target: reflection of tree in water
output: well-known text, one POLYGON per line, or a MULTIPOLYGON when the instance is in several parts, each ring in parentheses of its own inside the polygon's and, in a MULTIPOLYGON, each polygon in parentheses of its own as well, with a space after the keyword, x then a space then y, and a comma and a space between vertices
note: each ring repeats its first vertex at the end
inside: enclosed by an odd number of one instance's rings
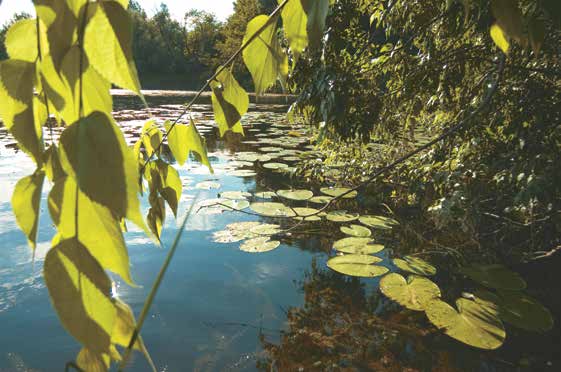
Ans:
POLYGON ((357 278, 346 277, 318 267, 315 262, 301 285, 305 295, 304 307, 290 309, 287 314, 288 330, 281 335, 280 344, 275 344, 262 337, 262 344, 268 356, 257 364, 262 370, 293 371, 302 370, 326 371, 462 371, 487 369, 491 371, 509 370, 498 365, 491 354, 487 356, 448 340, 428 324, 420 312, 398 311, 399 307, 386 299, 376 290, 367 289, 357 278))

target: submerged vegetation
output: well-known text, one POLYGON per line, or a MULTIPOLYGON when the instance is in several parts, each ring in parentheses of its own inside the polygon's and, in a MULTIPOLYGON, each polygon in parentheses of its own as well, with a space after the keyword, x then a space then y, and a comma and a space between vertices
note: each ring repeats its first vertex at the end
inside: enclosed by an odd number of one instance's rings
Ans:
MULTIPOLYGON (((284 241, 319 231, 325 241, 326 267, 314 265, 304 284, 305 307, 287 311, 289 328, 277 345, 262 339, 268 354, 261 367, 282 370, 340 368, 390 370, 407 367, 429 368, 431 361, 447 369, 450 356, 423 347, 423 339, 445 335, 473 348, 498 350, 513 332, 549 332, 555 325, 554 315, 534 295, 535 291, 518 271, 525 264, 559 259, 561 204, 560 179, 561 119, 561 10, 554 0, 453 1, 280 0, 275 2, 239 1, 221 36, 213 16, 191 11, 186 19, 194 24, 189 32, 172 19, 164 6, 149 20, 136 1, 36 0, 37 18, 24 17, 12 24, 3 37, 9 59, 0 62, 0 117, 18 145, 34 162, 36 171, 18 182, 12 196, 14 214, 32 249, 36 248, 41 192, 46 179, 53 185, 48 197, 49 212, 57 231, 44 261, 43 274, 53 305, 64 327, 83 347, 71 365, 84 370, 108 370, 112 364, 125 369, 133 349, 143 353, 152 369, 156 369, 141 336, 141 329, 191 214, 241 213, 260 217, 264 222, 247 221, 232 223, 211 236, 216 243, 237 243, 241 251, 258 255, 278 249, 284 241), (132 309, 112 295, 110 271, 134 287, 124 233, 131 222, 160 245, 168 209, 177 217, 185 186, 173 162, 182 167, 190 157, 214 172, 201 128, 190 114, 202 93, 210 89, 214 122, 221 137, 240 138, 252 127, 243 120, 249 109, 248 85, 259 95, 276 88, 299 95, 287 114, 291 124, 276 123, 244 144, 253 150, 235 153, 230 174, 240 178, 270 174, 262 192, 220 191, 216 199, 192 200, 163 266, 136 323, 132 309), (134 92, 146 106, 141 90, 142 73, 154 69, 161 73, 202 74, 201 89, 176 117, 162 123, 149 118, 131 149, 113 116, 112 85, 134 92), (396 355, 408 345, 397 334, 407 336, 423 359, 419 364, 398 362, 396 355), (395 306, 381 315, 377 305, 388 298, 395 306), (155 52, 148 42, 165 43, 166 53, 155 52), (52 133, 53 124, 64 128, 58 140, 52 133), (142 217, 141 200, 150 206, 142 217), (169 71, 160 71, 163 57, 169 71)), ((210 179, 187 190, 220 190, 222 184, 210 179)))

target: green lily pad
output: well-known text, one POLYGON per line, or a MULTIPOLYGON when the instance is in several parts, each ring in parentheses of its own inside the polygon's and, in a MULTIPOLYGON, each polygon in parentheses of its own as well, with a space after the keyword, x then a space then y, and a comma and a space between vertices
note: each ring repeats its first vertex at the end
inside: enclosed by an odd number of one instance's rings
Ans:
POLYGON ((239 170, 235 170, 228 172, 228 175, 238 177, 252 177, 256 175, 256 172, 251 170, 245 170, 241 169, 239 170))
POLYGON ((459 298, 456 302, 457 310, 445 302, 438 300, 434 300, 425 304, 425 312, 430 322, 449 336, 461 342, 474 347, 482 349, 491 350, 496 349, 501 346, 504 342, 506 335, 503 324, 498 315, 498 310, 491 307, 480 304, 475 301, 463 298, 459 298))
POLYGON ((383 294, 389 298, 397 302, 401 305, 411 310, 419 311, 423 311, 428 302, 435 299, 440 298, 441 294, 439 287, 429 279, 419 276, 411 275, 406 279, 398 273, 390 273, 382 278, 380 282, 380 289, 383 294))
POLYGON ((251 233, 259 236, 260 235, 274 235, 282 232, 279 225, 273 224, 261 224, 251 228, 250 231, 251 233))
POLYGON ((504 321, 518 328, 534 332, 547 332, 553 328, 554 322, 551 312, 535 299, 522 292, 516 291, 501 291, 496 295, 487 291, 482 290, 475 292, 476 301, 486 301, 497 305, 499 312, 499 317, 504 321))
POLYGON ((360 215, 356 214, 349 213, 346 211, 330 211, 326 216, 327 220, 334 222, 338 222, 342 223, 354 221, 358 219, 360 215))
POLYGON ((314 208, 302 207, 295 207, 297 208, 293 208, 297 215, 297 216, 293 217, 298 220, 313 221, 321 221, 321 214, 322 213, 318 214, 319 210, 314 208))
POLYGON ((316 204, 326 204, 330 202, 333 198, 333 197, 325 195, 320 195, 322 196, 315 196, 309 199, 308 201, 316 204))
MULTIPOLYGON (((350 191, 350 189, 349 188, 341 187, 336 187, 332 188, 328 187, 324 187, 320 189, 320 192, 326 195, 334 197, 337 197, 350 191)), ((357 191, 353 191, 346 195, 342 197, 346 199, 351 199, 356 197, 357 195, 357 191)))
POLYGON ((260 155, 256 153, 250 152, 246 152, 248 153, 240 153, 236 154, 236 159, 240 161, 251 162, 251 163, 256 162, 260 155))
POLYGON ((383 275, 389 271, 389 269, 383 266, 373 265, 382 261, 382 259, 374 256, 354 254, 350 254, 348 255, 337 256, 327 260, 327 266, 333 270, 346 275, 361 277, 375 277, 383 275))
POLYGON ((291 200, 301 201, 309 199, 313 196, 313 192, 308 190, 277 190, 277 195, 284 198, 291 200))
POLYGON ((273 159, 273 156, 270 154, 262 154, 256 157, 256 161, 258 161, 262 163, 267 162, 273 159))
POLYGON ((220 183, 211 181, 204 181, 206 182, 201 182, 196 184, 195 187, 197 189, 208 190, 213 189, 217 189, 221 187, 220 183))
POLYGON ((277 170, 283 168, 287 168, 288 166, 288 165, 284 163, 280 163, 270 162, 272 163, 267 163, 263 164, 263 167, 269 169, 273 170, 277 170))
POLYGON ((273 202, 255 202, 250 205, 250 207, 254 212, 263 216, 272 217, 293 217, 296 215, 293 210, 289 207, 281 203, 273 202))
POLYGON ((332 248, 340 252, 355 254, 372 254, 377 253, 383 250, 385 246, 378 244, 372 244, 373 240, 369 238, 349 237, 338 240, 334 244, 332 248))
POLYGON ((254 233, 251 233, 251 229, 261 224, 258 222, 239 222, 237 223, 233 223, 226 226, 226 229, 213 233, 213 241, 219 243, 227 243, 238 242, 242 240, 255 237, 254 233))
POLYGON ((422 259, 416 257, 410 256, 406 256, 401 259, 397 258, 392 260, 395 266, 404 271, 410 272, 414 274, 426 276, 430 276, 435 275, 437 271, 436 267, 435 267, 428 262, 422 259))
POLYGON ((263 147, 258 149, 260 150, 258 151, 267 152, 278 152, 283 150, 282 148, 278 147, 263 147))
POLYGON ((349 226, 344 226, 340 227, 341 232, 345 233, 344 234, 356 237, 370 237, 371 235, 371 230, 361 225, 357 225, 353 224, 349 226))
POLYGON ((517 273, 510 270, 504 266, 499 264, 494 264, 490 265, 474 265, 467 267, 460 268, 460 272, 476 282, 490 288, 505 290, 521 290, 526 288, 526 283, 522 277, 517 273))
POLYGON ((275 192, 266 191, 264 192, 258 192, 253 195, 257 198, 264 199, 270 199, 276 196, 277 196, 275 192))
POLYGON ((248 240, 241 244, 240 249, 242 251, 250 253, 262 253, 271 251, 279 247, 280 243, 279 241, 273 241, 269 240, 269 237, 259 237, 253 238, 248 240))
POLYGON ((396 220, 382 216, 367 215, 359 217, 359 221, 363 224, 371 228, 386 229, 391 229, 395 225, 400 224, 396 220))
POLYGON ((232 200, 241 200, 246 199, 246 198, 251 196, 251 194, 247 192, 237 191, 227 191, 219 193, 219 197, 232 200))
POLYGON ((226 210, 242 210, 249 207, 250 205, 249 201, 245 200, 226 200, 222 202, 221 202, 220 206, 221 206, 226 210))

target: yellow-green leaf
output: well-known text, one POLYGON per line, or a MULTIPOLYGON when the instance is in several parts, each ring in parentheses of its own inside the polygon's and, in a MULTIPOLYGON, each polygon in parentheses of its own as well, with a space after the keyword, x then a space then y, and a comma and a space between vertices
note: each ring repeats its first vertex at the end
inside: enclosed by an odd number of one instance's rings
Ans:
POLYGON ((49 180, 54 183, 56 181, 61 177, 65 176, 65 174, 60 163, 59 153, 58 152, 58 148, 53 143, 45 152, 45 165, 44 167, 46 176, 49 180))
POLYGON ((69 239, 76 235, 102 267, 119 275, 129 284, 134 284, 130 273, 130 267, 128 253, 122 233, 120 223, 114 216, 109 209, 100 204, 94 202, 78 189, 75 181, 70 177, 64 177, 56 182, 49 195, 48 201, 50 214, 62 238, 69 239), (78 220, 76 225, 76 215, 78 220), (75 200, 78 195, 78 201, 75 200))
POLYGON ((148 226, 157 239, 160 241, 163 224, 165 220, 165 200, 161 197, 157 196, 156 192, 151 192, 149 196, 149 200, 151 207, 148 212, 147 218, 148 226))
MULTIPOLYGON (((307 28, 308 18, 301 1, 289 1, 282 10, 281 14, 283 22, 283 27, 286 39, 287 39, 292 53, 297 60, 299 56, 308 46, 308 37, 307 28)), ((278 0, 279 4, 284 0, 278 0)))
POLYGON ((104 1, 99 3, 89 5, 95 7, 93 15, 86 28, 84 44, 90 63, 97 72, 107 80, 142 97, 132 51, 132 25, 127 11, 116 1, 104 1))
POLYGON ((496 20, 496 24, 500 27, 504 34, 512 38, 518 42, 522 43, 526 42, 524 31, 522 15, 518 5, 518 0, 491 0, 491 10, 496 20))
POLYGON ((39 210, 42 188, 45 174, 42 172, 37 172, 34 174, 23 178, 18 181, 15 187, 12 197, 12 207, 18 224, 27 237, 29 245, 35 250, 36 244, 37 230, 39 218, 39 210))
POLYGON ((25 19, 17 22, 11 26, 6 34, 5 44, 7 52, 10 58, 30 62, 34 62, 38 58, 37 39, 37 19, 25 19))
POLYGON ((108 371, 110 364, 110 358, 108 354, 102 353, 96 353, 87 348, 83 347, 80 351, 76 359, 76 363, 83 371, 94 372, 103 372, 108 371))
POLYGON ((26 153, 33 157, 39 167, 42 163, 42 154, 43 150, 42 131, 38 132, 34 122, 35 114, 33 108, 35 66, 33 63, 17 60, 5 60, 0 63, 0 114, 7 129, 17 141, 21 149, 26 153))
POLYGON ((189 125, 176 124, 172 131, 171 126, 172 125, 169 121, 164 124, 165 128, 168 133, 168 143, 173 154, 176 158, 179 164, 184 164, 189 152, 193 152, 197 154, 202 164, 208 167, 211 173, 213 172, 207 153, 206 141, 199 133, 193 120, 191 118, 189 125))
POLYGON ((327 15, 329 10, 329 0, 300 0, 303 8, 307 15, 307 23, 306 27, 310 45, 313 49, 319 46, 323 37, 323 32, 327 15))
POLYGON ((222 136, 228 131, 243 134, 243 128, 240 122, 243 115, 248 112, 249 104, 249 98, 247 93, 239 84, 234 77, 230 70, 225 69, 220 72, 215 81, 211 81, 210 86, 212 90, 212 102, 215 120, 218 124, 220 135, 222 136))
POLYGON ((138 195, 139 191, 137 162, 131 149, 127 147, 125 140, 121 131, 109 116, 101 112, 95 112, 71 125, 62 133, 60 141, 61 145, 60 152, 63 170, 77 181, 81 191, 85 193, 92 201, 100 204, 110 209, 117 218, 126 217, 142 228, 146 229, 140 213, 138 195))
POLYGON ((74 337, 84 346, 96 354, 104 353, 108 354, 111 343, 111 333, 115 323, 116 310, 111 298, 111 281, 100 265, 90 254, 88 250, 76 239, 63 240, 48 252, 44 264, 44 277, 54 307, 64 327, 74 337))
POLYGON ((380 282, 380 289, 383 294, 407 308, 411 310, 419 311, 423 311, 426 305, 430 301, 440 298, 441 294, 439 287, 433 282, 426 278, 414 275, 410 275, 407 280, 399 274, 395 273, 390 273, 382 278, 380 282))
POLYGON ((161 182, 161 186, 160 193, 167 202, 176 217, 177 217, 177 211, 179 200, 181 196, 182 190, 182 183, 177 170, 170 165, 162 161, 156 161, 159 172, 161 182))
POLYGON ((161 144, 163 136, 160 130, 157 126, 155 120, 148 120, 144 125, 141 134, 142 142, 148 156, 151 156, 161 144))
POLYGON ((505 34, 500 26, 496 24, 493 24, 490 29, 490 35, 495 44, 506 54, 508 53, 510 46, 509 42, 505 34))
POLYGON ((278 19, 274 19, 270 21, 268 16, 264 15, 259 15, 254 18, 248 23, 243 42, 246 43, 259 29, 268 24, 257 38, 253 40, 243 52, 243 59, 252 76, 256 93, 260 94, 264 92, 276 82, 277 78, 284 79, 288 69, 286 56, 280 45, 276 32, 276 28, 278 19))

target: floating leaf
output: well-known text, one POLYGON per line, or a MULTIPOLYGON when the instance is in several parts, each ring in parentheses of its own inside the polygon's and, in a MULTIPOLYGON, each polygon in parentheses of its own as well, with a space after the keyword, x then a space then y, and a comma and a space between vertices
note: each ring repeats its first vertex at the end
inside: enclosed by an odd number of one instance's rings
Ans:
POLYGON ((341 197, 343 198, 348 199, 354 198, 358 195, 356 191, 348 192, 352 189, 341 187, 336 187, 332 188, 328 187, 324 187, 320 189, 320 192, 326 195, 333 197, 338 197, 344 194, 347 194, 341 197), (345 193, 349 192, 348 194, 345 193))
POLYGON ((372 228, 385 229, 390 229, 399 223, 395 220, 387 217, 381 216, 366 215, 364 216, 360 216, 359 219, 360 222, 365 225, 372 228))
POLYGON ((250 209, 254 211, 254 212, 263 216, 272 217, 292 217, 296 216, 295 212, 289 207, 281 203, 271 202, 255 202, 250 205, 250 209))
POLYGON ((461 268, 460 272, 475 281, 487 287, 505 290, 521 290, 526 288, 526 283, 520 275, 508 269, 504 266, 499 264, 495 264, 491 265, 475 265, 461 268))
POLYGON ((274 235, 282 232, 279 225, 273 224, 261 224, 256 226, 255 226, 250 229, 251 233, 258 235, 274 235))
POLYGON ((492 308, 464 298, 461 298, 456 301, 457 310, 445 302, 438 300, 433 300, 424 305, 424 309, 429 320, 433 324, 438 328, 443 330, 445 334, 461 342, 471 346, 483 349, 490 350, 496 349, 502 345, 505 339, 506 335, 503 324, 498 316, 497 310, 492 308))
POLYGON ((326 204, 333 200, 333 197, 325 195, 321 195, 323 196, 315 196, 309 199, 308 201, 316 204, 326 204))
POLYGON ((243 39, 244 44, 260 29, 266 24, 268 24, 258 37, 243 50, 243 59, 252 76, 255 88, 255 91, 258 95, 263 93, 275 83, 278 78, 285 80, 288 74, 288 61, 286 56, 280 45, 276 32, 277 18, 270 21, 268 16, 264 15, 258 15, 248 23, 245 35, 243 39))
POLYGON ((221 187, 220 183, 211 181, 205 181, 203 182, 197 183, 195 186, 196 189, 206 190, 217 189, 221 187))
POLYGON ((247 192, 237 191, 227 191, 219 193, 219 197, 232 200, 243 200, 251 196, 251 194, 247 192))
POLYGON ((363 226, 359 225, 356 225, 352 224, 354 225, 340 227, 340 231, 347 235, 353 236, 356 237, 370 237, 371 235, 371 230, 363 226))
POLYGON ((249 170, 238 170, 230 172, 229 171, 228 175, 238 177, 252 177, 256 175, 256 172, 249 170))
POLYGON ((354 254, 350 254, 348 255, 337 256, 327 260, 327 266, 333 270, 346 275, 361 277, 375 277, 383 275, 390 270, 383 266, 373 265, 382 261, 382 259, 374 256, 354 254))
POLYGON ((308 190, 277 190, 277 195, 284 198, 291 200, 301 201, 309 199, 313 196, 313 192, 312 192, 308 190))
POLYGON ((240 249, 242 251, 250 253, 261 253, 271 251, 279 247, 280 243, 279 241, 273 241, 269 240, 269 237, 259 237, 253 238, 248 240, 241 244, 240 249))
POLYGON ((76 338, 79 342, 94 353, 109 353, 111 342, 110 337, 114 326, 116 311, 111 298, 111 281, 103 269, 84 246, 76 239, 63 240, 49 251, 46 256, 43 269, 45 281, 53 304, 63 325, 72 336, 76 338))
POLYGON ((212 102, 215 119, 218 125, 220 136, 223 136, 227 131, 231 131, 235 133, 244 133, 243 128, 240 122, 243 115, 248 112, 249 104, 249 97, 246 91, 242 88, 228 69, 223 69, 214 80, 209 83, 212 90, 212 102))
POLYGON ((342 223, 354 221, 358 219, 360 215, 351 213, 347 213, 347 211, 331 211, 326 216, 327 220, 334 222, 338 222, 342 223))
POLYGON ((426 278, 414 275, 410 275, 407 280, 402 276, 396 273, 390 273, 382 278, 380 282, 380 289, 383 294, 403 306, 411 310, 419 311, 423 311, 428 302, 437 298, 440 298, 441 294, 439 287, 434 283, 426 278))
POLYGON ((259 222, 252 222, 240 222, 227 225, 225 230, 220 231, 213 233, 213 241, 219 243, 227 243, 238 242, 245 239, 253 238, 257 236, 251 232, 251 229, 261 225, 259 222))
POLYGON ((92 67, 107 80, 142 97, 132 50, 132 25, 127 10, 120 4, 114 1, 104 1, 90 4, 93 10, 93 14, 86 27, 84 39, 85 50, 92 67))
POLYGON ((378 244, 372 244, 373 240, 369 238, 349 237, 338 240, 334 244, 332 248, 340 252, 356 254, 370 254, 377 253, 383 250, 385 246, 378 244))
POLYGON ((404 271, 410 272, 414 274, 425 276, 430 276, 435 275, 437 271, 435 267, 428 262, 422 259, 416 257, 410 256, 406 256, 401 259, 397 258, 393 260, 394 265, 400 269, 404 271))
POLYGON ((222 202, 221 203, 221 207, 225 208, 227 210, 242 210, 249 207, 250 203, 246 200, 226 200, 222 202))
POLYGON ((264 191, 266 192, 258 192, 254 194, 256 198, 265 199, 270 199, 278 195, 274 192, 264 191))
POLYGON ((61 136, 60 160, 64 171, 76 180, 80 188, 91 200, 108 208, 115 213, 118 218, 127 217, 140 227, 145 228, 144 222, 140 214, 139 200, 137 195, 139 191, 137 162, 131 149, 127 146, 120 128, 105 113, 95 112, 66 128, 61 136))
POLYGON ((39 210, 41 198, 41 194, 45 175, 43 172, 37 172, 32 175, 23 178, 18 181, 13 192, 11 200, 12 206, 18 225, 25 234, 27 238, 28 242, 32 249, 35 249, 36 245, 37 231, 39 219, 39 210))
POLYGON ((288 168, 288 165, 283 163, 277 163, 273 162, 271 163, 267 163, 263 164, 263 167, 268 169, 277 170, 283 168, 288 168))
POLYGON ((318 209, 305 207, 295 207, 297 208, 293 208, 297 215, 297 216, 293 217, 298 220, 311 221, 320 221, 321 219, 321 215, 322 215, 326 214, 322 212, 321 214, 320 214, 318 209))

